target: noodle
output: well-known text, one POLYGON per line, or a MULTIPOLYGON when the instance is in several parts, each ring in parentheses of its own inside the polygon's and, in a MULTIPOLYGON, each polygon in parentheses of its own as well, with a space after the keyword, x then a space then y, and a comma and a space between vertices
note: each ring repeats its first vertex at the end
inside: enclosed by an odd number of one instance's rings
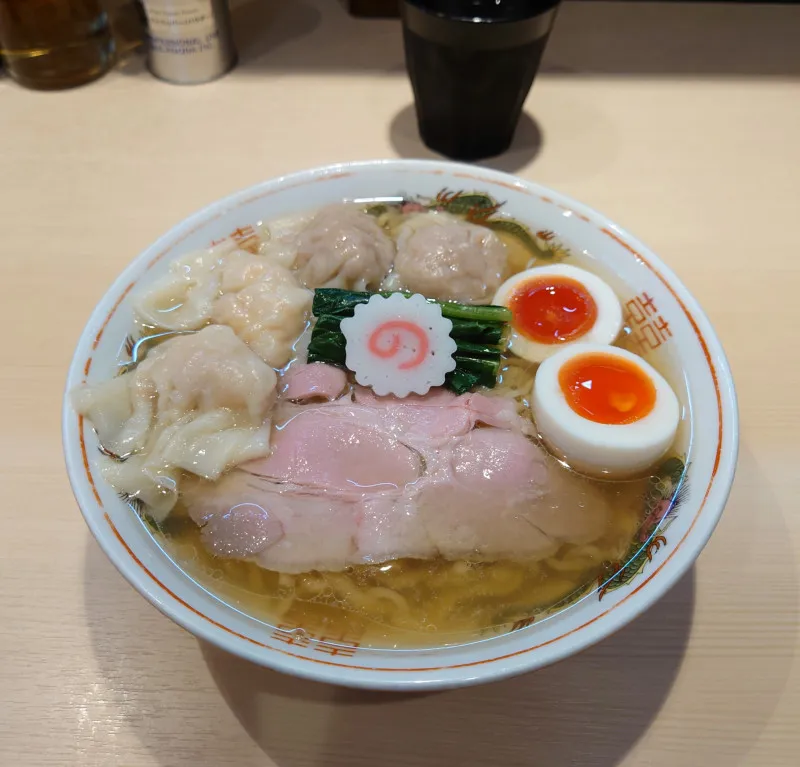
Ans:
MULTIPOLYGON (((584 545, 563 545, 556 553, 538 561, 454 562, 443 560, 397 560, 381 565, 360 565, 343 572, 311 572, 293 575, 264 570, 252 562, 216 559, 203 547, 199 528, 190 522, 181 504, 172 512, 164 547, 190 574, 245 612, 271 623, 289 623, 323 636, 355 636, 364 644, 402 647, 429 646, 431 632, 436 631, 436 644, 450 644, 501 631, 515 621, 529 618, 597 580, 607 562, 621 559, 641 521, 642 500, 654 487, 648 480, 599 485, 618 511, 611 526, 601 538, 584 545)), ((509 365, 520 379, 532 374, 522 365, 509 365)))
POLYGON ((328 588, 324 578, 318 575, 310 574, 298 577, 298 583, 297 587, 298 593, 305 597, 316 596, 320 595, 328 588))
POLYGON ((393 604, 401 612, 408 614, 410 610, 407 600, 396 591, 385 587, 373 587, 368 591, 366 596, 374 598, 378 600, 387 600, 393 604))
POLYGON ((558 572, 578 572, 586 570, 592 565, 595 560, 591 557, 586 557, 581 551, 576 555, 568 556, 560 559, 554 558, 547 560, 546 563, 549 568, 558 572))
POLYGON ((263 576, 261 568, 253 567, 247 567, 247 578, 248 586, 251 591, 258 592, 263 589, 263 576))
POLYGON ((295 577, 280 572, 278 579, 278 595, 279 599, 273 609, 277 617, 281 617, 287 613, 291 608, 295 600, 295 577))
MULTIPOLYGON (((363 645, 398 647, 431 646, 431 631, 438 646, 468 641, 509 629, 511 624, 563 607, 563 600, 590 590, 609 565, 623 557, 642 520, 645 498, 660 498, 665 489, 646 479, 627 482, 592 482, 592 493, 601 495, 615 509, 611 521, 599 537, 589 543, 563 545, 554 553, 538 560, 485 562, 399 559, 379 565, 359 565, 342 572, 308 572, 292 575, 263 569, 251 561, 221 560, 209 554, 201 539, 200 528, 190 520, 180 500, 166 522, 159 540, 175 561, 201 583, 248 614, 269 623, 289 623, 311 634, 332 639, 349 637, 363 645)), ((530 437, 536 437, 529 407, 537 365, 508 353, 504 356, 496 388, 481 391, 483 395, 513 400, 517 411, 528 423, 530 437)), ((498 232, 508 251, 508 270, 511 275, 529 267, 532 259, 526 247, 508 232, 498 232)), ((388 235, 395 238, 406 216, 391 205, 375 219, 388 235)), ((551 472, 580 489, 584 487, 564 465, 552 459, 551 472)), ((272 247, 268 229, 257 245, 261 253, 272 247)), ((586 500, 577 490, 576 503, 586 500)))

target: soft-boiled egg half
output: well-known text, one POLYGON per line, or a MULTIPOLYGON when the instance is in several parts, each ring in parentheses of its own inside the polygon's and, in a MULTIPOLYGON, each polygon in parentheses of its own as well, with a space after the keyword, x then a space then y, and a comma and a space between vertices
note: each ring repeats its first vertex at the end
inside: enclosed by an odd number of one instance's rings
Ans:
POLYGON ((516 355, 534 362, 540 362, 555 353, 566 344, 581 342, 611 344, 618 336, 622 327, 622 311, 620 302, 612 288, 599 277, 585 270, 566 264, 558 264, 524 270, 505 281, 497 291, 493 304, 507 306, 512 312, 512 333, 508 348, 516 355))
POLYGON ((678 399, 665 379, 646 361, 634 354, 616 347, 582 343, 568 346, 546 359, 538 369, 533 386, 532 409, 538 431, 549 448, 577 471, 596 476, 616 477, 633 476, 646 470, 662 457, 673 443, 679 422, 680 410, 678 399))

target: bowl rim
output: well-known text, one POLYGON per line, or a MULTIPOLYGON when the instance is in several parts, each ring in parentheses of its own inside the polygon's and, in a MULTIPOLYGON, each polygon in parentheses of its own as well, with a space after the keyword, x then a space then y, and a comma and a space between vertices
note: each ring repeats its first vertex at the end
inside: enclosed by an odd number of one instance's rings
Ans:
MULTIPOLYGON (((200 639, 257 664, 314 681, 367 689, 400 690, 444 689, 506 678, 549 665, 582 651, 621 629, 664 595, 689 570, 716 528, 732 487, 738 454, 739 433, 737 400, 730 367, 721 344, 708 317, 674 272, 640 240, 599 212, 551 188, 503 172, 460 163, 435 160, 381 159, 330 164, 279 176, 236 191, 209 204, 180 221, 132 259, 99 300, 81 332, 67 375, 62 414, 62 444, 71 488, 86 523, 98 544, 126 580, 161 612, 200 639), (594 618, 607 617, 600 629, 584 631, 549 652, 546 658, 536 652, 540 644, 486 662, 442 665, 435 668, 460 671, 457 675, 413 677, 414 673, 437 669, 401 668, 402 674, 385 674, 381 669, 323 662, 303 663, 301 656, 265 653, 258 643, 234 645, 228 634, 242 637, 196 610, 152 575, 125 542, 107 513, 90 513, 83 502, 92 502, 76 479, 84 470, 85 456, 77 455, 71 437, 76 419, 68 397, 69 389, 82 379, 84 371, 80 348, 100 324, 98 320, 121 304, 132 285, 127 284, 149 256, 151 266, 197 228, 252 199, 321 178, 331 178, 375 169, 434 172, 498 184, 554 203, 591 221, 602 222, 603 231, 648 267, 681 305, 697 335, 709 364, 718 397, 720 441, 716 466, 691 526, 663 564, 681 547, 682 555, 676 564, 659 578, 636 600, 626 598, 594 618), (705 528, 696 531, 694 525, 704 507, 705 528)), ((660 572, 660 567, 635 588, 629 596, 636 594, 660 572)))

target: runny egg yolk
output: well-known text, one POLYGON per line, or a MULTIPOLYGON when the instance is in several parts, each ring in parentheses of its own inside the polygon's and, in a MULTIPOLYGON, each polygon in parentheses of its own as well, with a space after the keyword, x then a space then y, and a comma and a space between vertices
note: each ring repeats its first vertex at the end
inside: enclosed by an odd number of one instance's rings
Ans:
POLYGON ((513 315, 513 326, 522 335, 540 344, 558 344, 573 340, 586 334, 596 322, 598 311, 595 300, 583 284, 569 277, 547 276, 528 280, 516 287, 508 303, 513 315))
POLYGON ((559 385, 570 407, 579 415, 593 422, 612 425, 630 424, 647 416, 654 409, 656 398, 656 388, 647 373, 634 363, 615 355, 595 353, 578 356, 565 362, 559 372, 559 385))

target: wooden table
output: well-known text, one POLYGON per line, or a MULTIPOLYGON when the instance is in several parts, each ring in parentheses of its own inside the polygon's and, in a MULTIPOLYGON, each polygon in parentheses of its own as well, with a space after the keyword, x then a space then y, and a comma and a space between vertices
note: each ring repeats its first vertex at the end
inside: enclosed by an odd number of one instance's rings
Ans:
POLYGON ((735 487, 721 524, 696 566, 668 596, 632 625, 593 649, 541 672, 495 685, 418 697, 359 693, 295 681, 206 648, 154 610, 121 579, 90 537, 72 498, 62 463, 59 422, 65 369, 88 312, 123 266, 153 239, 195 209, 231 191, 277 174, 328 162, 386 156, 430 156, 417 137, 396 21, 353 21, 331 0, 234 4, 243 64, 214 84, 182 89, 156 81, 135 61, 88 88, 42 95, 0 80, 0 280, 4 331, 0 368, 2 523, 0 530, 0 764, 6 766, 151 767, 279 765, 285 767, 482 765, 791 766, 800 764, 800 642, 798 635, 800 406, 796 332, 800 311, 800 15, 799 7, 566 3, 512 152, 489 163, 562 190, 619 220, 663 256, 700 300, 715 324, 730 357, 741 401, 741 458, 735 487))

